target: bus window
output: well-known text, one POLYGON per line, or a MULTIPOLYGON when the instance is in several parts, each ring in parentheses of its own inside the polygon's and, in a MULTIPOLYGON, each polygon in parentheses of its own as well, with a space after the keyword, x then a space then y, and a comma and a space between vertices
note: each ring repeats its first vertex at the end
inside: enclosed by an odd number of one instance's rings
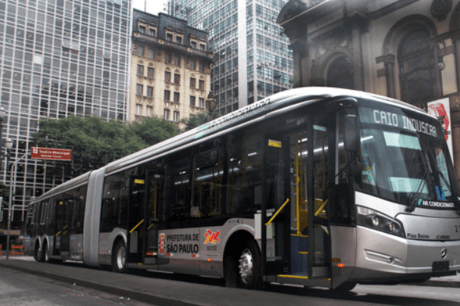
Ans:
POLYGON ((111 232, 114 227, 126 225, 127 219, 128 193, 128 182, 127 173, 123 172, 109 176, 105 179, 102 202, 100 232, 111 232))
POLYGON ((190 168, 191 170, 190 158, 187 153, 180 156, 186 155, 187 157, 178 159, 171 164, 171 178, 169 191, 168 193, 170 197, 170 221, 180 221, 189 219, 191 210, 190 201, 191 184, 190 179, 190 168))
POLYGON ((263 163, 262 154, 262 134, 250 135, 245 135, 237 132, 228 136, 227 142, 228 154, 228 179, 227 202, 227 214, 239 214, 252 213, 261 208, 262 198, 262 167, 263 163))
POLYGON ((218 140, 214 142, 200 147, 200 153, 196 154, 194 158, 194 171, 193 196, 190 214, 192 218, 208 217, 213 216, 220 215, 222 207, 223 177, 224 173, 223 168, 223 147, 218 140))

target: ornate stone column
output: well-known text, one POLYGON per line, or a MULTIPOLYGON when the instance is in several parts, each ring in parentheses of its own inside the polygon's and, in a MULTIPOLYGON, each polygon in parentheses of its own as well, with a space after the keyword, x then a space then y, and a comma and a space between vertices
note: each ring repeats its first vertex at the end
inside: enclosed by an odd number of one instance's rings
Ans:
POLYGON ((396 57, 392 54, 387 54, 376 59, 377 63, 384 63, 385 69, 386 82, 387 90, 387 96, 392 98, 396 98, 396 92, 395 63, 396 57))
POLYGON ((358 24, 353 24, 351 28, 352 28, 352 33, 353 55, 352 62, 353 68, 354 84, 354 89, 362 91, 364 90, 364 82, 363 75, 364 77, 363 66, 362 48, 361 35, 362 31, 361 30, 361 26, 358 24))

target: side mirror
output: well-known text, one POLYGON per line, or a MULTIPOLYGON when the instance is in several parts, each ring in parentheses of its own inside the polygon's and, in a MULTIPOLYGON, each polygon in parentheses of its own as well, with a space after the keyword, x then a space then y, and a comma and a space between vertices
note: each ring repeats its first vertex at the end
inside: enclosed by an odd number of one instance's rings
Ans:
POLYGON ((357 116, 354 114, 347 114, 343 117, 344 127, 344 146, 346 151, 358 153, 360 149, 359 132, 357 121, 357 116))

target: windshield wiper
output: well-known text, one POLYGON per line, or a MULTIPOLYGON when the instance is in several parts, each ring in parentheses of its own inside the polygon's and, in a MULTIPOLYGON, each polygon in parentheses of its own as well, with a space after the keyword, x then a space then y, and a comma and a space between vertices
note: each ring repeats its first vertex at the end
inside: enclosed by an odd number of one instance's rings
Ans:
POLYGON ((426 180, 428 173, 432 173, 427 171, 424 175, 417 188, 415 192, 410 194, 408 199, 409 205, 406 209, 406 212, 413 212, 417 203, 415 199, 415 194, 419 194, 423 183, 426 183, 426 180))

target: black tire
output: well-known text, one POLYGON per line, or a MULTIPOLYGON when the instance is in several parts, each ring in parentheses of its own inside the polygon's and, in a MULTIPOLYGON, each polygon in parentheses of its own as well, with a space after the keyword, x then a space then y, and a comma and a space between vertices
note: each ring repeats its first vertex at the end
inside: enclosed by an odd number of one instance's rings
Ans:
POLYGON ((51 262, 49 256, 48 244, 46 241, 44 242, 43 243, 41 258, 41 262, 49 263, 51 262))
POLYGON ((114 251, 112 255, 112 271, 114 272, 121 273, 125 273, 127 272, 126 261, 126 249, 125 245, 123 241, 118 241, 114 249, 114 251))
POLYGON ((34 254, 34 258, 37 262, 41 262, 43 261, 42 258, 42 253, 40 251, 39 243, 37 242, 35 247, 34 254))
POLYGON ((225 257, 225 282, 227 287, 236 287, 248 289, 257 289, 261 288, 262 281, 261 278, 261 262, 259 249, 255 241, 251 239, 247 241, 239 251, 225 257))

